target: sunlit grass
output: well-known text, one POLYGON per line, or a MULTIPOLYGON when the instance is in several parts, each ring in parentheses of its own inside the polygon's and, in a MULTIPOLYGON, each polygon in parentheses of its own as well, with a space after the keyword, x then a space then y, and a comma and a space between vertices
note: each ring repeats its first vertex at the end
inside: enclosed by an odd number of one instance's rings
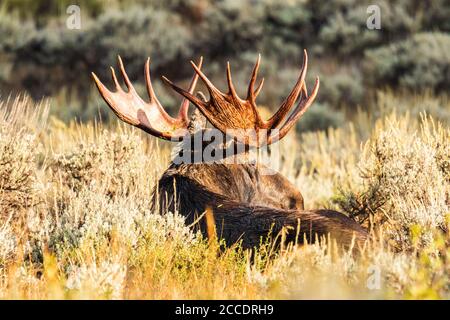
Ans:
POLYGON ((150 195, 155 183, 170 162, 170 146, 122 124, 115 125, 64 123, 52 117, 47 119, 45 105, 38 107, 26 99, 1 104, 0 120, 0 298, 39 299, 244 299, 353 298, 359 299, 408 298, 449 298, 449 222, 450 148, 448 122, 433 111, 438 110, 442 116, 450 111, 449 101, 429 96, 399 97, 384 91, 369 111, 358 111, 343 128, 287 136, 279 148, 283 159, 281 170, 303 193, 307 208, 331 207, 353 215, 371 230, 372 237, 365 247, 346 252, 331 240, 299 247, 290 245, 278 252, 273 251, 270 239, 252 252, 235 247, 225 248, 219 240, 208 241, 191 231, 176 212, 160 216, 150 211, 150 195), (423 103, 432 117, 404 113, 405 98, 423 103))

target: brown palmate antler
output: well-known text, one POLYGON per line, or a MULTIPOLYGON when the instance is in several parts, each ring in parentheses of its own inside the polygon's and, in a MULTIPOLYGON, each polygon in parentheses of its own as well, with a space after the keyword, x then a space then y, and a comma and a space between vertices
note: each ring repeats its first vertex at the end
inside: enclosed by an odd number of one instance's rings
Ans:
MULTIPOLYGON (((105 101, 117 116, 123 121, 139 128, 152 135, 168 140, 179 140, 187 133, 189 100, 185 98, 181 104, 177 118, 174 118, 167 114, 155 94, 151 83, 150 74, 150 59, 147 59, 144 70, 145 70, 146 85, 149 97, 149 102, 145 102, 137 93, 130 81, 124 67, 122 60, 119 55, 118 62, 120 70, 128 90, 127 92, 123 90, 119 83, 115 73, 114 68, 111 67, 112 78, 116 88, 115 92, 108 90, 93 72, 92 75, 99 91, 105 101)), ((194 74, 187 93, 193 94, 198 78, 198 74, 194 74)), ((200 70, 203 58, 200 58, 199 63, 196 67, 200 70)))
POLYGON ((319 78, 316 78, 315 85, 310 95, 308 95, 305 82, 308 60, 306 49, 304 52, 303 65, 298 80, 291 92, 281 105, 277 111, 271 118, 266 121, 262 119, 257 109, 256 102, 256 98, 262 86, 263 80, 255 91, 254 88, 260 63, 260 54, 254 67, 248 88, 247 97, 244 101, 237 94, 232 82, 229 62, 227 65, 227 80, 229 89, 228 93, 223 93, 219 91, 195 64, 191 61, 192 66, 205 84, 210 94, 210 101, 202 101, 191 93, 173 84, 171 81, 164 77, 163 80, 167 83, 176 91, 196 105, 213 126, 225 133, 235 137, 240 142, 248 145, 257 147, 266 144, 274 143, 284 137, 294 124, 304 113, 313 102, 317 94, 319 87, 319 78), (288 118, 288 114, 301 94, 301 99, 288 118), (287 116, 287 120, 280 126, 280 125, 287 116))

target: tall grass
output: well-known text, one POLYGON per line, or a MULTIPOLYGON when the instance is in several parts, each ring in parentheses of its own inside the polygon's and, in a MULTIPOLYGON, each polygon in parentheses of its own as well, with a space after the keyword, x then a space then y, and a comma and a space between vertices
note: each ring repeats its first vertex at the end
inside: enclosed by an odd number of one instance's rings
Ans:
POLYGON ((170 146, 121 124, 106 127, 100 123, 64 123, 53 117, 47 118, 48 105, 37 106, 25 98, 1 103, 0 121, 0 298, 53 298, 134 299, 203 299, 364 298, 449 298, 449 233, 450 131, 445 117, 438 117, 433 110, 445 114, 450 111, 448 100, 426 96, 406 97, 382 91, 369 111, 359 111, 350 122, 340 128, 288 136, 279 147, 283 156, 281 171, 302 191, 308 208, 332 207, 352 216, 370 229, 373 236, 366 247, 350 253, 329 240, 299 247, 289 246, 278 252, 272 252, 270 240, 253 252, 241 250, 239 246, 225 249, 220 241, 207 241, 184 225, 184 219, 175 212, 158 215, 149 210, 151 190, 170 160, 170 146), (405 98, 431 107, 431 116, 404 112, 405 98))

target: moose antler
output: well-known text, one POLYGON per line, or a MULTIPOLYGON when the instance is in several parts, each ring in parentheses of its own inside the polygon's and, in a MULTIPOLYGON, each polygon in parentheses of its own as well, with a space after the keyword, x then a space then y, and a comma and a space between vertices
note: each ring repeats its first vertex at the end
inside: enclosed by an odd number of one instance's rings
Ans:
MULTIPOLYGON (((123 121, 139 128, 152 135, 168 140, 179 140, 186 134, 189 120, 188 115, 189 100, 185 98, 181 104, 177 118, 171 117, 164 109, 156 96, 151 83, 150 74, 150 59, 148 58, 144 68, 145 74, 147 91, 149 96, 149 102, 145 102, 138 94, 130 81, 126 72, 121 58, 118 55, 118 62, 120 70, 128 90, 127 92, 122 89, 116 76, 114 68, 111 67, 112 78, 116 88, 115 92, 108 90, 94 73, 92 73, 95 83, 101 95, 105 101, 117 116, 123 121)), ((193 94, 198 78, 198 74, 194 74, 187 92, 193 94)), ((203 58, 201 56, 197 68, 200 70, 202 64, 203 58)))
POLYGON ((228 93, 223 93, 219 91, 197 66, 191 61, 192 66, 205 84, 210 94, 210 100, 204 102, 189 92, 175 85, 171 81, 164 77, 162 79, 176 91, 192 102, 215 127, 224 133, 230 134, 230 128, 233 136, 240 142, 246 145, 258 147, 265 144, 270 144, 282 139, 293 126, 296 121, 301 117, 313 102, 317 94, 319 87, 319 80, 318 76, 310 96, 308 95, 305 82, 308 60, 307 52, 304 50, 303 65, 298 79, 293 89, 274 115, 266 121, 261 118, 256 105, 256 97, 261 89, 263 80, 255 91, 254 88, 261 59, 260 54, 253 69, 248 89, 246 100, 241 99, 237 94, 231 79, 230 63, 227 64, 227 80, 229 89, 228 93), (302 95, 298 104, 294 109, 283 125, 279 126, 283 121, 300 95, 302 95))

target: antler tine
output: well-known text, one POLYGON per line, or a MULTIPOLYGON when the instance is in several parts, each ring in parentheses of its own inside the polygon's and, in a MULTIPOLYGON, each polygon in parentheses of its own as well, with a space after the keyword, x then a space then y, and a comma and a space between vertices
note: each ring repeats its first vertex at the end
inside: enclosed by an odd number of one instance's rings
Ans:
POLYGON ((255 91, 255 99, 258 96, 263 86, 264 82, 264 78, 262 78, 258 86, 255 91))
POLYGON ((307 110, 312 104, 316 97, 319 89, 320 83, 319 77, 317 77, 315 83, 315 84, 310 96, 308 97, 306 85, 303 86, 304 97, 300 101, 292 113, 287 120, 280 129, 277 135, 268 138, 268 144, 275 142, 283 138, 289 131, 296 122, 296 121, 300 119, 307 110))
POLYGON ((121 88, 115 73, 115 71, 113 67, 110 67, 112 79, 116 87, 116 90, 121 90, 121 88))
POLYGON ((307 98, 308 97, 308 93, 307 89, 306 84, 304 84, 302 90, 302 92, 303 96, 307 98))
POLYGON ((237 94, 237 93, 234 86, 232 82, 231 73, 230 64, 231 63, 227 62, 227 80, 229 89, 229 93, 231 94, 233 98, 237 100, 241 100, 237 94))
POLYGON ((223 97, 224 96, 225 96, 221 91, 216 88, 213 84, 200 69, 200 68, 197 67, 193 61, 190 61, 191 64, 195 71, 199 76, 202 80, 206 86, 212 98, 213 98, 218 95, 223 97))
POLYGON ((147 60, 145 66, 145 76, 147 92, 149 96, 149 99, 150 103, 156 103, 161 106, 161 105, 155 94, 151 81, 150 68, 150 58, 147 58, 147 60))
POLYGON ((247 99, 253 104, 255 104, 255 101, 256 97, 254 89, 254 85, 256 81, 257 75, 258 72, 261 59, 261 55, 259 54, 258 53, 258 57, 252 72, 251 78, 249 83, 247 95, 247 99))
MULTIPOLYGON (((181 117, 187 123, 189 122, 188 113, 189 103, 190 103, 189 99, 185 98, 184 98, 181 104, 179 111, 179 117, 181 117)), ((197 73, 196 72, 193 76, 189 86, 188 91, 192 95, 194 91, 199 77, 197 73)), ((203 56, 201 56, 198 63, 198 68, 201 69, 203 61, 203 56)))
MULTIPOLYGON (((227 81, 229 89, 229 93, 234 97, 242 101, 238 95, 233 83, 232 82, 231 71, 230 64, 231 63, 227 62, 227 81)), ((259 84, 254 92, 254 97, 256 98, 259 94, 263 86, 264 82, 264 78, 262 78, 259 84)))
POLYGON ((290 121, 295 122, 301 117, 310 106, 315 99, 317 95, 320 85, 320 81, 319 77, 316 77, 315 84, 312 91, 310 96, 308 96, 306 86, 305 84, 304 89, 304 96, 299 103, 292 113, 289 117, 287 121, 283 126, 284 128, 290 121))
MULTIPOLYGON (((93 71, 91 74, 98 89, 101 95, 110 107, 115 114, 123 121, 135 126, 139 125, 139 121, 137 119, 133 119, 133 117, 129 117, 126 113, 121 112, 114 102, 112 96, 113 98, 114 93, 107 89, 99 79, 93 71)), ((113 69, 112 70, 113 80, 116 84, 117 92, 123 92, 118 82, 113 69)))
MULTIPOLYGON (((155 104, 163 116, 168 119, 172 119, 174 120, 165 110, 162 106, 155 93, 153 87, 151 80, 150 67, 150 59, 148 56, 144 69, 144 70, 147 92, 149 96, 149 100, 150 104, 155 104)), ((187 125, 187 116, 186 119, 182 118, 185 122, 187 125)), ((181 119, 180 117, 178 118, 181 119)))
MULTIPOLYGON (((196 96, 189 92, 177 86, 171 81, 165 77, 162 78, 170 87, 190 101, 206 116, 211 123, 216 126, 221 130, 226 130, 226 126, 221 124, 215 120, 215 116, 221 116, 231 118, 230 115, 224 114, 227 112, 231 112, 237 114, 236 109, 232 108, 229 110, 224 110, 223 108, 226 95, 219 91, 199 68, 191 60, 191 64, 199 77, 200 77, 205 84, 210 94, 210 101, 203 101, 196 96)), ((231 71, 226 75, 229 80, 230 88, 235 89, 231 81, 231 71)), ((243 101, 238 97, 236 91, 234 97, 236 97, 235 101, 238 105, 243 101)))
POLYGON ((120 70, 123 77, 126 85, 129 91, 135 91, 134 87, 129 79, 129 78, 125 70, 123 62, 119 54, 118 56, 118 61, 120 70))
POLYGON ((163 81, 178 93, 187 99, 191 102, 196 106, 201 108, 202 107, 206 107, 206 103, 205 103, 200 99, 191 93, 177 86, 165 76, 162 76, 163 81))
POLYGON ((304 82, 307 70, 308 60, 307 50, 304 50, 303 65, 298 79, 294 87, 291 92, 285 100, 281 105, 277 111, 267 122, 268 128, 274 128, 278 126, 289 112, 292 107, 297 99, 301 91, 304 86, 304 82))

